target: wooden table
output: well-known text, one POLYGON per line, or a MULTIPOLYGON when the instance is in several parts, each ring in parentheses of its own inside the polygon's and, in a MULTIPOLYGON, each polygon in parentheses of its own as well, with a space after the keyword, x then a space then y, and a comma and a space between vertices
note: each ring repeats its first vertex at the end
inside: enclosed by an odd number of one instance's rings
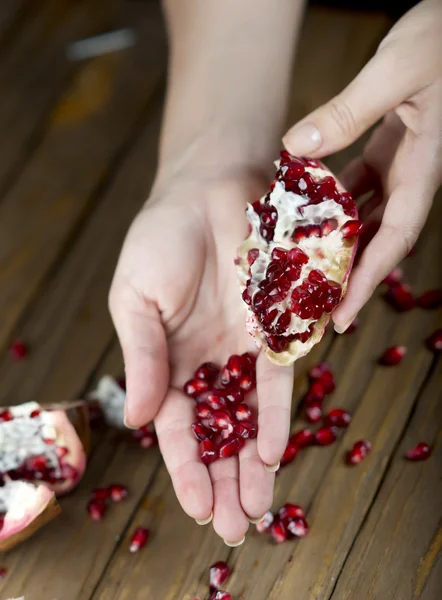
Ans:
MULTIPOLYGON (((321 344, 297 366, 293 415, 306 386, 305 374, 309 366, 325 357, 332 362, 338 385, 330 403, 351 409, 354 421, 340 442, 328 448, 311 448, 276 479, 275 508, 289 500, 306 506, 311 530, 307 539, 278 546, 251 530, 244 546, 229 550, 209 527, 198 527, 178 506, 168 475, 157 449, 142 450, 108 431, 96 439, 86 475, 77 490, 61 502, 64 514, 26 543, 0 558, 8 573, 0 583, 0 599, 22 596, 27 600, 119 599, 188 600, 207 597, 208 567, 216 560, 226 559, 234 570, 227 587, 235 599, 272 600, 437 600, 442 598, 441 553, 441 415, 442 363, 424 347, 423 339, 441 323, 441 312, 416 310, 398 315, 377 294, 362 311, 358 332, 341 338, 329 332, 321 344), (91 489, 117 480, 129 486, 131 496, 98 525, 91 522, 84 509, 91 489), (354 440, 368 438, 374 446, 370 457, 356 469, 344 466, 343 456, 354 440), (390 369, 376 365, 377 356, 390 344, 406 344, 409 354, 399 367, 390 369), (133 556, 128 551, 129 537, 137 524, 147 524, 153 533, 147 548, 133 556), (436 445, 429 461, 413 464, 403 459, 404 451, 422 439, 436 445)), ((102 373, 120 373, 121 354, 106 307, 108 288, 124 234, 147 194, 153 177, 166 66, 166 44, 157 2, 128 3, 123 12, 110 1, 34 0, 3 0, 0 10, 0 344, 0 397, 4 405, 35 399, 42 402, 65 401, 84 395, 102 373), (79 63, 68 62, 65 53, 68 42, 124 24, 129 15, 140 32, 139 42, 130 49, 79 63), (32 351, 25 361, 13 363, 6 350, 14 337, 26 339, 32 351)), ((363 66, 390 24, 381 13, 353 13, 314 8, 307 14, 294 75, 290 119, 291 123, 339 91, 363 66)), ((442 285, 440 227, 442 202, 434 208, 415 255, 403 262, 406 275, 418 292, 442 285)), ((339 170, 361 145, 329 160, 331 166, 339 170)))

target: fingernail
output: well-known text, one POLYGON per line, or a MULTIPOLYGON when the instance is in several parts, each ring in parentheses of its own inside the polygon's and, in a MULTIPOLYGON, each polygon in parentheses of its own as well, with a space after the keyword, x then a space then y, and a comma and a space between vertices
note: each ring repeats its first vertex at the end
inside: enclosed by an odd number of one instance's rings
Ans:
POLYGON ((245 535, 242 539, 236 542, 231 542, 224 540, 224 543, 229 547, 233 547, 231 548, 237 547, 243 544, 245 540, 245 535))
POLYGON ((252 518, 247 515, 246 515, 248 520, 251 524, 255 524, 255 525, 259 523, 264 519, 264 515, 258 518, 252 518))
POLYGON ((277 471, 279 469, 280 465, 280 461, 279 460, 277 464, 271 465, 266 464, 264 465, 266 470, 269 472, 273 473, 277 471))
POLYGON ((125 401, 124 408, 124 416, 123 420, 124 426, 130 429, 138 429, 138 428, 133 426, 129 421, 127 413, 127 404, 125 401))
POLYGON ((340 326, 336 324, 334 325, 334 329, 336 333, 341 334, 345 333, 345 331, 346 331, 353 321, 353 319, 342 326, 340 326))
POLYGON ((212 521, 213 517, 213 512, 211 512, 208 518, 200 520, 201 519, 195 519, 196 523, 201 526, 209 524, 212 521))
POLYGON ((289 130, 283 138, 283 142, 287 150, 292 154, 304 156, 307 156, 320 148, 323 142, 322 135, 315 125, 311 123, 303 123, 305 124, 298 125, 289 130))

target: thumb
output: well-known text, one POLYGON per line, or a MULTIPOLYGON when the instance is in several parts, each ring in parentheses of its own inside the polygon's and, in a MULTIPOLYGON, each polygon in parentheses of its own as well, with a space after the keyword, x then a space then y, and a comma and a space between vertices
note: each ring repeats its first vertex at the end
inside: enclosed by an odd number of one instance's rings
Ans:
POLYGON ((394 44, 387 44, 372 58, 353 81, 339 94, 296 124, 283 136, 283 142, 287 150, 293 155, 320 158, 338 151, 348 146, 388 112, 398 106, 414 92, 417 84, 406 68, 401 68, 394 44))
POLYGON ((117 332, 122 349, 124 359, 126 376, 126 385, 125 424, 130 427, 137 428, 146 424, 155 417, 161 404, 165 397, 169 383, 169 370, 166 337, 157 306, 154 302, 143 297, 133 288, 126 283, 122 283, 116 278, 113 283, 109 298, 109 307, 117 332))

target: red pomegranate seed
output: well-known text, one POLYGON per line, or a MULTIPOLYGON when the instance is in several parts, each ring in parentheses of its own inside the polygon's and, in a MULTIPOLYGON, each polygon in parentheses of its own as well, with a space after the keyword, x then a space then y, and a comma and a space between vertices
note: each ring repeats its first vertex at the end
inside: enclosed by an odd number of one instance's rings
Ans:
POLYGON ((248 352, 243 353, 241 356, 244 366, 248 369, 254 370, 256 365, 256 356, 248 352))
POLYGON ((322 402, 313 401, 306 406, 305 411, 306 418, 308 422, 312 423, 316 423, 320 421, 322 417, 322 402))
POLYGON ((184 393, 189 396, 194 398, 208 390, 209 386, 208 382, 203 379, 198 379, 194 378, 186 382, 183 387, 184 393))
POLYGON ((13 415, 11 411, 7 409, 6 409, 0 412, 0 422, 3 422, 13 420, 13 415))
POLYGON ((199 449, 200 453, 200 457, 203 463, 207 465, 215 461, 219 457, 219 453, 215 445, 211 440, 205 440, 200 443, 199 449))
POLYGON ((219 368, 213 363, 207 362, 201 365, 195 372, 194 377, 197 379, 201 379, 206 381, 210 383, 214 382, 218 376, 219 372, 219 368))
POLYGON ((309 373, 309 376, 311 380, 313 380, 320 379, 323 374, 329 372, 331 373, 331 369, 329 364, 325 362, 322 362, 312 367, 309 373))
POLYGON ((121 484, 111 484, 108 489, 109 489, 110 497, 111 501, 115 503, 119 503, 120 502, 126 498, 128 494, 128 490, 127 487, 121 484))
POLYGON ((242 371, 243 363, 241 356, 237 355, 233 355, 229 357, 229 358, 226 366, 228 370, 233 378, 238 379, 242 375, 242 371))
POLYGON ((209 420, 209 426, 215 431, 224 430, 226 429, 232 432, 233 428, 233 424, 231 416, 229 412, 225 411, 215 411, 212 416, 209 420))
POLYGON ((315 439, 315 435, 310 429, 307 428, 295 433, 291 436, 289 441, 296 445, 300 448, 304 448, 310 446, 314 443, 315 439))
POLYGON ((29 458, 26 461, 26 467, 29 471, 34 472, 40 472, 45 470, 47 466, 47 460, 46 456, 37 455, 29 458))
POLYGON ((28 355, 28 349, 24 341, 23 341, 19 339, 13 341, 10 347, 10 352, 13 358, 17 360, 20 360, 24 358, 28 355))
POLYGON ((304 265, 308 263, 309 259, 308 255, 299 248, 293 248, 288 252, 287 259, 291 262, 297 265, 304 265))
POLYGON ((364 460, 371 450, 371 443, 365 440, 355 442, 352 448, 347 455, 347 463, 351 465, 359 464, 363 460, 364 460))
POLYGON ((110 498, 110 489, 108 488, 95 488, 91 493, 91 500, 106 500, 110 498))
POLYGON ((210 597, 210 600, 232 600, 232 598, 231 594, 225 591, 220 590, 216 590, 214 591, 213 591, 210 597))
POLYGON ((1 530, 2 529, 4 525, 4 521, 5 519, 6 513, 0 513, 0 532, 1 530))
POLYGON ((431 455, 432 449, 428 444, 424 442, 420 442, 414 447, 410 449, 406 452, 406 456, 407 460, 414 461, 422 461, 427 459, 431 455))
POLYGON ((223 390, 224 394, 223 394, 227 402, 231 405, 235 405, 240 403, 243 402, 244 398, 244 390, 243 390, 239 388, 235 388, 231 387, 232 388, 227 388, 223 390))
POLYGON ((388 366, 392 366, 397 365, 401 362, 405 355, 407 351, 406 346, 392 346, 386 350, 379 360, 380 364, 388 366))
POLYGON ((197 419, 202 420, 206 420, 210 419, 213 413, 212 409, 211 408, 208 403, 203 401, 197 404, 195 410, 196 415, 197 419))
POLYGON ((325 396, 325 391, 324 386, 322 382, 322 377, 321 379, 313 382, 310 386, 306 396, 309 402, 313 401, 322 402, 325 396))
POLYGON ((390 304, 394 308, 399 312, 403 312, 411 310, 415 305, 415 299, 411 291, 411 289, 408 285, 403 283, 398 284, 393 286, 385 293, 384 297, 390 304))
POLYGON ((346 428, 351 422, 352 418, 351 414, 347 411, 341 408, 334 408, 329 411, 326 417, 325 422, 327 426, 335 426, 339 428, 346 428))
POLYGON ((402 269, 399 267, 395 267, 387 276, 382 282, 383 283, 390 287, 394 286, 399 283, 402 282, 404 274, 402 269))
POLYGON ((323 446, 327 446, 333 444, 336 440, 336 432, 334 427, 324 427, 319 429, 315 434, 315 441, 317 445, 323 446))
POLYGON ((283 467, 291 463, 296 457, 299 452, 300 448, 299 446, 289 441, 288 444, 280 461, 280 466, 283 467))
POLYGON ((0 579, 3 579, 6 575, 8 571, 9 570, 5 567, 0 567, 0 579))
POLYGON ((318 381, 322 385, 324 390, 326 394, 331 394, 335 389, 335 384, 333 374, 329 371, 324 373, 320 376, 320 377, 318 381))
POLYGON ((209 582, 210 588, 219 589, 220 587, 226 580, 230 574, 230 569, 226 562, 222 561, 218 561, 213 564, 210 568, 209 573, 209 582))
POLYGON ((212 410, 221 410, 225 408, 227 403, 226 402, 226 395, 224 390, 215 390, 217 389, 206 392, 199 396, 197 401, 200 403, 203 402, 207 403, 212 410))
POLYGON ((429 349, 434 352, 438 352, 442 350, 442 328, 437 330, 426 340, 426 344, 429 349))
POLYGON ((252 414, 250 407, 245 403, 241 403, 235 407, 235 411, 234 414, 236 420, 240 422, 243 421, 250 421, 252 414))
POLYGON ((287 527, 289 533, 293 536, 297 538, 304 538, 308 534, 309 528, 308 524, 304 517, 300 516, 289 520, 287 527))
POLYGON ((39 416, 41 411, 39 410, 41 409, 36 409, 32 411, 29 416, 31 417, 29 418, 35 418, 39 416))
POLYGON ((263 533, 269 530, 270 527, 273 522, 274 518, 273 514, 269 511, 267 511, 264 515, 263 519, 258 523, 256 525, 256 529, 259 533, 263 533))
POLYGON ((237 455, 244 445, 244 439, 233 434, 232 434, 221 442, 219 446, 219 454, 220 458, 226 458, 237 455))
POLYGON ((227 386, 230 384, 231 378, 231 374, 225 365, 221 371, 221 375, 220 379, 221 383, 223 386, 227 386))
POLYGON ((130 541, 129 552, 134 553, 141 549, 147 543, 149 536, 150 532, 148 528, 142 527, 137 527, 134 532, 130 541))
POLYGON ((288 347, 289 343, 288 339, 283 336, 270 335, 266 337, 267 343, 270 349, 276 353, 280 353, 284 351, 288 347))
POLYGON ((435 290, 430 290, 424 293, 417 298, 417 305, 422 308, 427 309, 433 309, 438 308, 442 306, 442 289, 433 289, 435 290))
POLYGON ((87 510, 92 520, 97 522, 103 520, 107 507, 105 500, 97 498, 93 498, 88 502, 87 506, 87 510))
POLYGON ((290 503, 286 503, 279 509, 278 514, 280 519, 291 519, 300 517, 304 518, 305 514, 304 510, 301 506, 292 504, 290 503))
POLYGON ((254 374, 250 373, 246 373, 241 376, 239 380, 239 386, 242 390, 246 391, 250 391, 256 387, 256 379, 254 374))
POLYGON ((272 536, 276 543, 284 543, 287 539, 287 532, 285 524, 279 519, 275 519, 270 527, 270 532, 272 536))
POLYGON ((257 248, 253 248, 248 251, 247 258, 249 265, 252 265, 258 257, 259 255, 259 249, 257 248))
POLYGON ((341 228, 341 232, 344 239, 356 236, 362 234, 364 230, 364 225, 362 221, 358 220, 348 220, 341 228))
POLYGON ((288 252, 284 249, 279 247, 275 247, 272 251, 271 256, 271 261, 275 261, 275 262, 287 260, 287 256, 288 252))
POLYGON ((344 331, 344 334, 350 334, 354 332, 358 328, 359 322, 358 318, 356 317, 352 322, 348 328, 344 331))
POLYGON ((212 430, 206 427, 202 424, 198 422, 194 422, 191 427, 194 434, 197 440, 202 441, 211 439, 213 437, 214 433, 212 430))
POLYGON ((249 422, 244 422, 240 423, 236 423, 233 428, 233 433, 240 437, 244 439, 255 439, 257 436, 257 432, 258 430, 257 425, 249 422))
POLYGON ((69 453, 69 449, 67 447, 59 446, 58 446, 55 451, 56 455, 58 458, 62 458, 68 454, 69 453))

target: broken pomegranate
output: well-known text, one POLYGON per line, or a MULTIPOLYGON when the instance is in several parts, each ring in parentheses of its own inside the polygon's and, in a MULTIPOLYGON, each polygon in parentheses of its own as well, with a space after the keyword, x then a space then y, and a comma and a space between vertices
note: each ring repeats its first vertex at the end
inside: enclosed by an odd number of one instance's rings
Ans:
POLYGON ((0 551, 7 551, 32 535, 41 527, 58 515, 61 510, 55 499, 54 493, 45 484, 37 485, 22 481, 13 481, 6 477, 0 488, 0 551))
POLYGON ((218 561, 211 566, 209 572, 209 583, 211 590, 218 590, 221 586, 226 580, 230 574, 230 569, 226 562, 222 561, 218 561))
POLYGON ((247 328, 258 346, 263 347, 270 361, 287 366, 306 354, 321 339, 332 312, 340 302, 345 292, 357 245, 357 240, 363 229, 363 223, 358 220, 355 202, 330 172, 318 161, 294 157, 284 150, 277 164, 276 177, 268 194, 247 207, 247 216, 251 225, 251 233, 239 249, 236 261, 242 296, 247 308, 247 328))
POLYGON ((371 450, 372 447, 370 442, 366 440, 356 441, 352 448, 347 455, 347 464, 352 465, 359 464, 363 460, 364 460, 371 450))
POLYGON ((442 350, 442 328, 437 330, 426 340, 426 344, 429 349, 434 352, 438 352, 442 350))
POLYGON ((392 346, 386 350, 380 358, 379 363, 386 366, 393 366, 397 365, 401 362, 405 355, 407 351, 406 346, 392 346))
POLYGON ((406 454, 406 458, 411 461, 422 461, 427 459, 431 455, 432 449, 428 444, 424 442, 420 442, 414 447, 408 450, 406 454))
POLYGON ((427 291, 418 297, 416 302, 418 306, 424 309, 434 309, 438 308, 442 306, 442 289, 435 289, 427 291))
POLYGON ((137 527, 134 532, 131 538, 130 542, 129 551, 133 553, 137 552, 147 543, 150 533, 149 529, 142 527, 137 527))

